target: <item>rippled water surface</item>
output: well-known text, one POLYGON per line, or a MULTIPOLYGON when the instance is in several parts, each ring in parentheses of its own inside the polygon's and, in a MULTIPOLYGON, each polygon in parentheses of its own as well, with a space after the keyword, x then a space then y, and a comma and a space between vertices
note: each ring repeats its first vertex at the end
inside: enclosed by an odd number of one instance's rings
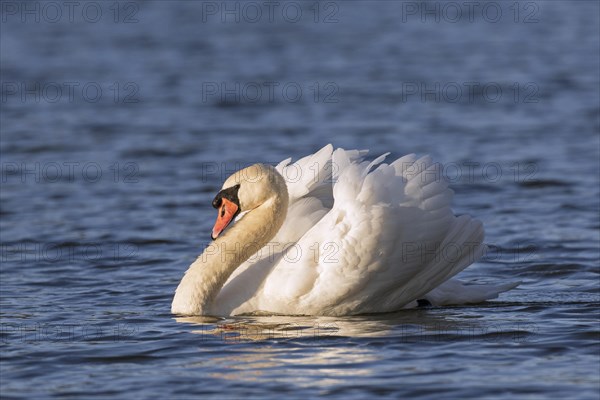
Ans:
POLYGON ((243 3, 228 3, 241 19, 221 12, 222 2, 83 2, 70 18, 65 7, 59 17, 42 2, 3 2, 1 32, 2 99, 0 124, 2 164, 1 217, 1 394, 3 398, 76 397, 181 398, 199 394, 220 398, 334 395, 340 398, 391 397, 597 398, 600 389, 599 174, 599 5, 594 1, 516 3, 494 2, 485 10, 459 14, 437 2, 296 2, 270 20, 265 8, 259 21, 243 3), (427 307, 388 314, 340 318, 267 316, 223 318, 174 318, 169 311, 172 294, 185 269, 207 243, 214 216, 210 202, 228 171, 257 161, 271 162, 312 153, 329 142, 345 148, 370 148, 374 154, 429 154, 446 165, 444 172, 455 192, 455 212, 470 214, 484 221, 490 253, 459 276, 472 282, 523 281, 520 287, 484 304, 456 307, 427 307))

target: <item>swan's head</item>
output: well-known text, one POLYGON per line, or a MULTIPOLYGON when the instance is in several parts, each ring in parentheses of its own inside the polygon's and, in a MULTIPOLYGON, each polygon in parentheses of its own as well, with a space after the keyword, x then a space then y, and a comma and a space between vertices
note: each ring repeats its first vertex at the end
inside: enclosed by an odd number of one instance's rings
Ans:
POLYGON ((223 185, 222 190, 217 194, 212 203, 213 207, 218 210, 218 215, 212 233, 211 237, 214 241, 238 214, 250 211, 262 205, 274 196, 285 197, 287 204, 287 187, 284 179, 277 171, 274 167, 263 164, 256 164, 236 172, 227 179, 223 185))

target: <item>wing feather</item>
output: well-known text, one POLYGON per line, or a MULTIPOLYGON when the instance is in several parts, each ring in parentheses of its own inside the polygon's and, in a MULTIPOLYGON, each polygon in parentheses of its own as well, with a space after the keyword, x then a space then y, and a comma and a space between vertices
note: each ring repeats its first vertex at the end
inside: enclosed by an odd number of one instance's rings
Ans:
POLYGON ((406 155, 388 164, 384 163, 387 153, 369 162, 363 161, 366 151, 335 149, 330 144, 313 155, 305 157, 290 165, 291 159, 285 160, 276 167, 287 180, 290 197, 290 215, 275 240, 293 242, 295 253, 283 253, 265 279, 259 295, 253 304, 263 310, 282 313, 339 315, 396 310, 429 293, 432 297, 447 298, 447 291, 431 292, 483 255, 483 233, 482 223, 466 215, 455 217, 450 206, 454 194, 441 175, 442 168, 428 156, 418 158, 413 154, 406 155), (301 170, 300 178, 293 181, 292 167, 301 170))

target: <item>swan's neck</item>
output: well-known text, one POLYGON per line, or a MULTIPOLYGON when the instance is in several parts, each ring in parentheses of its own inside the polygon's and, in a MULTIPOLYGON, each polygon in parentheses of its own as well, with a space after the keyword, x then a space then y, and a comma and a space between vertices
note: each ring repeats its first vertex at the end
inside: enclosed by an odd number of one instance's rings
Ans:
POLYGON ((210 314, 213 301, 235 269, 242 263, 264 246, 273 238, 285 220, 287 209, 287 192, 285 196, 275 195, 260 206, 249 212, 233 226, 215 241, 211 243, 189 268, 182 279, 176 291, 172 305, 171 313, 187 315, 197 315, 210 314))

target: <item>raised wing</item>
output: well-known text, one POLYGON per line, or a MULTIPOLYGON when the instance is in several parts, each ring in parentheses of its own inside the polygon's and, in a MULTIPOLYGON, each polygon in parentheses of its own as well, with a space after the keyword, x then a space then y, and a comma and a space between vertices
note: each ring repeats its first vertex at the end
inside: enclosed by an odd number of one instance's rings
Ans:
MULTIPOLYGON (((258 304, 260 309, 283 313, 332 314, 348 314, 389 311, 395 310, 424 295, 478 259, 483 253, 483 231, 481 223, 467 216, 455 217, 449 207, 453 194, 442 177, 440 165, 432 163, 429 157, 417 158, 413 155, 403 157, 390 164, 382 164, 385 155, 371 162, 359 162, 363 154, 337 149, 332 155, 330 163, 330 175, 334 182, 332 186, 333 206, 316 224, 302 235, 287 251, 266 279, 258 304)), ((294 202, 318 190, 327 182, 319 182, 313 185, 305 183, 293 192, 294 202)))

